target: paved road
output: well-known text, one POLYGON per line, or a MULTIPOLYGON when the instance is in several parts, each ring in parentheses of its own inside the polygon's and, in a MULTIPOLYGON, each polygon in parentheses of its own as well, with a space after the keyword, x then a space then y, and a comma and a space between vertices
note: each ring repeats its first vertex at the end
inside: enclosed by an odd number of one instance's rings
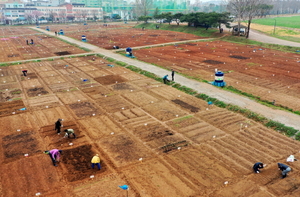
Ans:
POLYGON ((282 45, 297 47, 299 47, 300 49, 300 43, 293 42, 289 41, 282 40, 277 38, 266 35, 254 30, 250 30, 249 39, 265 43, 275 44, 282 45))
MULTIPOLYGON (((200 93, 203 93, 207 95, 218 99, 226 103, 234 104, 260 114, 268 118, 282 123, 288 126, 293 127, 298 130, 300 130, 300 116, 290 113, 285 111, 277 110, 267 107, 245 97, 228 92, 216 87, 206 83, 203 83, 178 75, 175 76, 175 81, 180 84, 191 88, 195 90, 200 93)), ((154 66, 150 64, 126 57, 109 50, 103 49, 96 46, 73 39, 66 36, 59 36, 60 38, 70 42, 89 49, 95 52, 115 59, 140 68, 147 71, 151 72, 157 75, 162 77, 166 74, 170 74, 170 71, 154 66)), ((54 32, 50 32, 37 28, 32 27, 35 29, 42 32, 53 36, 54 32)))

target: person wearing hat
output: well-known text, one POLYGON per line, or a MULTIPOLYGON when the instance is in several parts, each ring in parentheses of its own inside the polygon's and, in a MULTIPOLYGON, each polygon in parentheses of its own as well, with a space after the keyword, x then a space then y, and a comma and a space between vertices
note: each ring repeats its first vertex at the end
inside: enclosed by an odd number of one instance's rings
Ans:
POLYGON ((97 165, 99 171, 101 168, 100 163, 100 159, 98 154, 97 154, 94 156, 93 157, 91 161, 91 166, 94 170, 94 166, 97 165))
POLYGON ((292 169, 288 166, 284 164, 280 163, 278 163, 278 167, 280 171, 281 169, 282 173, 282 179, 286 177, 289 171, 290 173, 291 170, 292 169))
POLYGON ((53 149, 49 151, 44 151, 44 153, 49 155, 51 159, 54 166, 58 166, 57 165, 56 163, 60 161, 60 156, 62 152, 62 150, 57 149, 53 149))
POLYGON ((60 128, 61 130, 62 124, 61 123, 62 119, 58 119, 55 123, 55 132, 57 129, 57 134, 59 135, 61 131, 60 128))
POLYGON ((73 129, 65 129, 64 132, 66 132, 66 133, 64 137, 65 138, 66 137, 70 138, 70 135, 73 135, 75 140, 76 138, 76 136, 73 129))

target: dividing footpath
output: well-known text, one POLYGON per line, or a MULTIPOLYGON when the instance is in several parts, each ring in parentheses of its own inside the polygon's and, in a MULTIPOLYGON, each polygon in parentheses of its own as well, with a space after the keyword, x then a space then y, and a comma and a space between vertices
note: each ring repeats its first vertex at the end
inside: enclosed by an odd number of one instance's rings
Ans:
MULTIPOLYGON (((222 89, 206 83, 196 81, 177 74, 175 79, 176 83, 178 83, 187 87, 191 88, 199 93, 202 93, 217 99, 226 103, 236 105, 262 115, 267 118, 281 123, 294 128, 300 131, 300 116, 286 111, 279 110, 273 109, 258 103, 246 97, 222 90, 222 89)), ((85 54, 97 53, 116 60, 121 61, 129 65, 132 65, 162 77, 167 74, 171 75, 171 71, 158 67, 148 63, 142 62, 138 60, 126 57, 111 50, 107 50, 88 43, 77 40, 66 36, 60 35, 59 38, 66 41, 91 50, 92 52, 85 54)), ((55 32, 51 32, 35 27, 31 28, 44 33, 53 36, 55 32)), ((165 43, 159 45, 167 45, 172 43, 165 43)), ((49 58, 42 58, 44 59, 50 59, 49 58)), ((190 42, 196 42, 194 40, 190 42)), ((185 43, 190 41, 184 41, 185 43)), ((76 55, 82 55, 81 53, 76 55)))

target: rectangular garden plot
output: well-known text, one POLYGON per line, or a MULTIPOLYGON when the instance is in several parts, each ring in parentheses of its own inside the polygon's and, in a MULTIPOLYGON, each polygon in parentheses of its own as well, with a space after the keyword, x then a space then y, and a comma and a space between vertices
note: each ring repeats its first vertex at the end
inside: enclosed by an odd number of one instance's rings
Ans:
POLYGON ((39 80, 39 79, 27 79, 23 81, 21 81, 21 83, 23 87, 28 89, 37 87, 42 88, 42 86, 39 80))
POLYGON ((23 102, 23 100, 14 100, 16 101, 1 102, 0 105, 0 116, 5 116, 15 114, 22 113, 24 112, 23 108, 25 108, 25 106, 23 102))
POLYGON ((78 90, 78 89, 74 87, 74 85, 68 82, 64 83, 49 84, 48 87, 54 92, 67 92, 71 90, 78 90))
POLYGON ((112 91, 107 88, 103 86, 96 86, 98 87, 93 87, 82 89, 82 93, 83 92, 89 96, 93 99, 98 99, 104 97, 106 95, 110 95, 112 91))
POLYGON ((17 81, 15 76, 13 75, 9 75, 11 76, 0 76, 0 84, 2 84, 13 83, 17 81))
POLYGON ((100 71, 99 68, 95 69, 97 70, 88 71, 85 73, 93 78, 104 77, 102 76, 110 75, 111 73, 107 71, 102 69, 100 71))
MULTIPOLYGON (((17 100, 22 98, 23 95, 21 89, 5 89, 4 91, 0 90, 0 102, 13 101, 17 100)), ((1 107, 1 103, 0 105, 1 107)))
MULTIPOLYGON (((194 185, 189 182, 178 173, 175 169, 171 168, 165 164, 156 159, 152 159, 152 160, 144 162, 139 165, 135 165, 122 171, 128 179, 132 181, 132 184, 134 184, 137 190, 141 192, 140 195, 144 197, 161 196, 197 196, 199 191, 199 186, 194 185)), ((198 195, 199 196, 203 195, 198 195)))
MULTIPOLYGON (((57 190, 63 186, 62 178, 59 174, 60 169, 53 169, 55 168, 51 163, 49 156, 44 154, 40 150, 40 154, 36 154, 32 156, 30 153, 28 157, 22 156, 24 157, 12 163, 1 165, 1 171, 6 173, 1 173, 2 183, 2 187, 1 194, 4 196, 25 196, 36 196, 37 193, 40 193, 41 195, 52 196, 51 193, 57 190), (8 181, 2 181, 6 179, 8 181)), ((63 197, 58 195, 54 195, 57 197, 63 197)), ((65 193, 63 190, 61 193, 65 193)))
POLYGON ((223 165, 223 163, 210 158, 201 153, 201 150, 191 149, 186 150, 177 151, 172 154, 167 154, 165 157, 167 163, 169 164, 181 174, 185 174, 183 175, 193 182, 193 184, 199 188, 199 196, 203 196, 213 190, 219 189, 219 188, 224 186, 224 180, 229 180, 235 177, 235 171, 223 165))
POLYGON ((84 131, 73 121, 63 121, 62 124, 64 125, 62 126, 60 135, 57 134, 57 131, 54 130, 54 125, 55 124, 42 127, 41 126, 40 133, 41 135, 45 144, 49 144, 47 148, 51 149, 59 147, 61 149, 68 148, 70 147, 70 143, 73 143, 73 146, 77 146, 81 144, 86 144, 87 140, 85 136, 86 132, 82 132, 84 131), (73 135, 70 135, 70 138, 66 137, 67 138, 64 138, 65 134, 64 129, 73 129, 75 134, 77 138, 75 140, 73 135))
POLYGON ((34 87, 32 88, 26 89, 26 94, 27 92, 28 97, 34 97, 38 96, 50 94, 49 93, 46 89, 43 88, 45 87, 34 87))
POLYGON ((158 88, 151 89, 150 92, 152 92, 157 95, 164 98, 165 99, 170 100, 181 99, 181 97, 186 95, 185 93, 174 88, 167 86, 162 86, 158 88))
POLYGON ((202 112, 196 114, 196 117, 198 117, 203 120, 204 120, 209 123, 218 128, 219 128, 228 133, 230 133, 238 131, 245 126, 248 127, 254 124, 257 124, 252 121, 247 121, 245 117, 236 113, 231 112, 225 109, 218 108, 215 108, 207 110, 200 111, 202 112))
POLYGON ((97 141, 103 137, 106 136, 113 134, 117 134, 125 132, 123 131, 125 130, 121 129, 119 125, 113 121, 108 117, 104 115, 99 115, 101 116, 97 116, 84 119, 83 120, 79 120, 79 122, 85 129, 87 135, 95 141, 96 140, 97 141))
POLYGON ((148 79, 148 78, 142 75, 129 71, 126 71, 122 74, 120 74, 122 77, 130 81, 141 80, 143 80, 148 79))
POLYGON ((118 83, 126 82, 127 80, 122 77, 118 75, 106 75, 106 76, 95 78, 95 80, 101 84, 106 85, 108 85, 118 83))
MULTIPOLYGON (((93 150, 92 145, 84 145, 75 148, 69 149, 65 149, 63 150, 62 161, 63 162, 60 164, 64 166, 63 171, 64 176, 69 182, 73 182, 78 181, 85 179, 90 179, 90 176, 93 175, 98 176, 96 175, 106 174, 105 172, 108 170, 107 161, 103 159, 101 161, 101 170, 92 169, 90 165, 92 163, 90 163, 92 158, 95 154, 95 150, 93 150)), ((99 155, 100 159, 103 158, 101 155, 99 155)))
POLYGON ((65 106, 61 106, 61 107, 52 108, 50 109, 46 109, 42 110, 34 111, 34 114, 38 121, 36 121, 36 125, 37 123, 40 127, 44 126, 53 125, 53 130, 55 122, 60 118, 65 120, 61 123, 64 124, 64 121, 69 121, 73 120, 73 118, 70 112, 70 111, 67 110, 65 106))
POLYGON ((6 164, 7 162, 11 162, 21 158, 24 157, 24 154, 34 155, 35 154, 39 152, 40 152, 41 154, 42 150, 40 150, 39 143, 35 136, 36 134, 37 133, 30 131, 26 131, 28 132, 17 132, 17 133, 5 136, 2 139, 2 146, 5 160, 6 164))
MULTIPOLYGON (((131 83, 140 87, 147 90, 147 89, 156 88, 163 86, 161 82, 153 80, 154 79, 141 79, 139 80, 131 81, 131 83)), ((174 90, 176 90, 175 88, 174 90)))
POLYGON ((118 197, 125 196, 126 191, 122 190, 118 187, 115 187, 121 184, 122 183, 129 185, 130 189, 128 191, 128 196, 132 197, 136 197, 141 196, 135 192, 137 192, 133 187, 132 185, 128 184, 126 180, 123 180, 117 173, 113 173, 103 177, 102 175, 100 178, 97 174, 93 179, 86 183, 82 183, 82 185, 78 185, 73 191, 78 197, 83 196, 92 196, 96 194, 102 197, 107 197, 111 196, 118 197))
POLYGON ((66 91, 68 92, 58 93, 57 94, 57 95, 61 101, 65 104, 70 104, 80 102, 86 102, 88 100, 84 94, 83 94, 79 91, 66 91))
POLYGON ((187 115, 188 114, 176 106, 166 101, 162 101, 164 102, 152 103, 144 106, 143 109, 161 121, 165 121, 179 117, 187 115))
POLYGON ((94 81, 93 79, 84 73, 83 72, 80 72, 76 73, 72 73, 68 75, 65 76, 67 80, 68 80, 73 83, 76 84, 80 85, 90 83, 94 81))
POLYGON ((53 76, 47 77, 42 78, 42 79, 47 85, 51 84, 64 83, 67 81, 62 77, 58 75, 57 76, 53 76))
POLYGON ((110 86, 112 90, 116 91, 114 92, 125 93, 132 92, 140 90, 140 88, 130 83, 125 83, 126 82, 122 83, 117 83, 110 86))
POLYGON ((150 157, 150 151, 143 145, 139 142, 135 140, 127 134, 120 134, 116 135, 111 135, 102 139, 101 137, 98 143, 101 148, 110 156, 116 166, 119 167, 127 165, 138 162, 140 157, 141 158, 145 158, 150 157))
POLYGON ((145 125, 156 122, 156 120, 148 115, 146 112, 139 108, 133 108, 131 109, 127 109, 117 112, 116 111, 113 115, 112 113, 114 119, 120 122, 125 125, 128 128, 131 130, 135 128, 136 127, 145 125))
POLYGON ((29 113, 21 113, 23 114, 18 114, 9 116, 1 117, 0 120, 0 128, 1 126, 0 134, 2 135, 6 135, 11 133, 27 131, 30 131, 37 128, 37 124, 34 116, 29 113))
MULTIPOLYGON (((165 127, 165 126, 158 122, 153 122, 148 124, 146 123, 143 125, 132 128, 132 131, 134 135, 138 137, 143 141, 147 143, 150 147, 154 149, 158 149, 164 146, 171 144, 173 144, 184 141, 184 139, 175 132, 165 127)), ((162 149, 161 151, 166 151, 162 149)))
POLYGON ((40 96, 33 98, 27 100, 30 107, 30 108, 35 110, 49 108, 57 107, 62 105, 62 104, 56 96, 52 95, 46 95, 44 96, 40 96))
POLYGON ((74 112, 77 117, 80 118, 92 116, 98 115, 103 113, 95 104, 88 102, 82 101, 84 102, 80 102, 74 103, 69 105, 70 109, 74 112))
POLYGON ((107 110, 108 113, 113 113, 119 111, 121 111, 127 109, 133 108, 134 106, 129 102, 120 96, 118 95, 114 95, 110 96, 105 96, 101 98, 96 100, 96 103, 101 107, 106 110, 107 110))
POLYGON ((190 115, 172 120, 167 123, 172 129, 181 133, 193 141, 197 143, 199 143, 204 141, 211 140, 217 137, 220 137, 226 134, 226 133, 219 129, 213 126, 206 122, 200 120, 191 115, 190 115))

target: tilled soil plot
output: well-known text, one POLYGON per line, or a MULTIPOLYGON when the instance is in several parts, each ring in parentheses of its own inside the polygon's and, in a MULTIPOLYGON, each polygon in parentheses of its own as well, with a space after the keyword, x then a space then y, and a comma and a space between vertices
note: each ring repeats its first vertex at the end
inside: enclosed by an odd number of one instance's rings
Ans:
MULTIPOLYGON (((237 89, 254 95, 259 97, 263 100, 267 100, 271 102, 275 100, 275 105, 282 105, 299 111, 300 107, 299 102, 293 102, 300 97, 300 92, 299 75, 296 74, 300 72, 299 61, 300 55, 295 53, 289 53, 278 51, 247 45, 242 45, 219 41, 212 41, 208 42, 200 42, 192 44, 181 44, 174 46, 169 46, 136 50, 134 54, 139 60, 163 66, 169 69, 173 69, 177 72, 181 73, 209 81, 213 81, 215 69, 222 71, 226 74, 224 79, 228 86, 232 86, 237 89)), ((175 80, 176 82, 176 73, 175 80)))
POLYGON ((75 148, 64 150, 63 151, 63 164, 65 168, 64 169, 64 175, 69 182, 79 181, 85 179, 89 178, 92 173, 94 174, 103 173, 107 170, 107 167, 104 161, 100 162, 101 164, 101 170, 97 171, 91 169, 90 165, 90 161, 93 156, 94 156, 91 145, 84 145, 75 148))
POLYGON ((24 156, 33 155, 37 153, 41 153, 42 151, 40 150, 39 143, 35 136, 35 133, 31 131, 27 132, 23 132, 10 135, 8 135, 2 138, 2 142, 3 152, 4 150, 5 163, 12 162, 19 159, 24 156))
MULTIPOLYGON (((97 59, 99 65, 89 61, 91 57, 83 57, 31 63, 14 66, 3 72, 9 80, 1 85, 1 92, 19 90, 24 94, 19 94, 21 101, 2 101, 3 113, 0 119, 0 144, 1 160, 0 171, 2 176, 0 196, 44 195, 43 196, 124 196, 152 196, 210 196, 296 196, 300 193, 297 188, 300 166, 298 162, 286 163, 286 157, 293 155, 298 158, 299 142, 267 128, 240 115, 215 106, 210 106, 204 101, 158 82, 117 66, 109 67, 105 61, 97 59), (63 150, 58 167, 54 167, 48 155, 41 152, 57 148, 63 150), (286 179, 280 179, 280 172, 276 169, 277 162, 285 163, 293 169, 286 179), (32 88, 43 88, 49 94, 29 97, 25 93, 32 88), (91 158, 98 153, 101 160, 101 170, 91 168, 91 158), (260 174, 253 174, 252 165, 259 161, 267 164, 260 174), (35 78, 22 80, 20 70, 26 67, 35 78), (77 138, 63 138, 64 129, 74 129, 77 138), (54 129, 54 124, 59 118, 63 119, 60 136, 54 129), (88 77, 92 84, 83 84, 80 78, 88 77), (126 191, 117 186, 128 185, 130 189, 126 191), (53 79, 59 75, 62 83, 58 83, 53 79), (22 107, 27 109, 18 111, 22 107)), ((168 66, 191 73, 209 73, 212 66, 203 62, 194 64, 193 60, 184 68, 176 64, 182 60, 174 58, 177 62, 168 66)), ((225 60, 244 61, 252 60, 234 56, 225 60)), ((222 62, 221 58, 214 57, 209 59, 222 62)), ((250 57, 245 54, 232 54, 244 57, 250 57)), ((197 47, 197 43, 188 46, 197 47)), ((173 57, 169 55, 167 62, 173 57)))
POLYGON ((77 31, 72 31, 65 33, 70 37, 81 40, 81 35, 86 35, 87 42, 102 48, 109 49, 113 49, 113 46, 118 46, 122 48, 141 46, 172 42, 190 40, 200 39, 204 37, 201 37, 190 34, 178 32, 162 30, 153 30, 145 29, 145 30, 133 28, 121 28, 118 26, 110 26, 106 27, 100 26, 92 26, 91 28, 81 29, 77 31))
MULTIPOLYGON (((0 55, 0 62, 16 61, 26 59, 31 59, 47 57, 65 55, 72 54, 76 54, 84 52, 84 51, 68 44, 51 36, 46 35, 41 33, 29 34, 25 34, 17 36, 11 36, 13 32, 9 32, 5 36, 1 38, 0 47, 2 52, 0 55), (32 39, 35 44, 30 44, 32 39), (26 40, 28 40, 29 44, 26 43, 26 40)), ((10 28, 11 29, 15 29, 18 27, 10 28)), ((27 28, 21 28, 27 30, 27 28)))

